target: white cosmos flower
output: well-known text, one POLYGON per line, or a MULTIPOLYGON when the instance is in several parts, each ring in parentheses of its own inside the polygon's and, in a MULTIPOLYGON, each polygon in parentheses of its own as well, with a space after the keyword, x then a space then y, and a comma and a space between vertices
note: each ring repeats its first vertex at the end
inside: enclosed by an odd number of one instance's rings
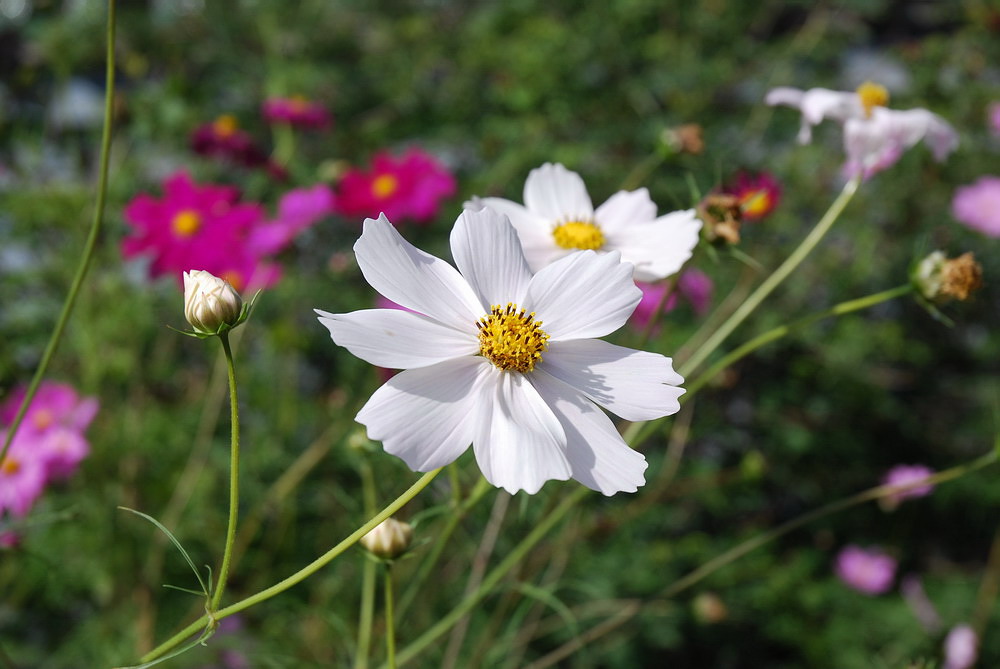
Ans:
POLYGON ((562 259, 531 275, 515 232, 505 216, 486 209, 461 214, 449 239, 457 268, 408 244, 384 216, 368 220, 354 249, 364 278, 383 296, 418 313, 389 309, 363 310, 341 315, 316 310, 335 342, 373 365, 404 369, 377 390, 356 416, 372 439, 382 441, 387 452, 403 459, 415 471, 429 471, 455 461, 472 443, 477 462, 488 481, 511 492, 536 493, 546 480, 574 479, 606 495, 635 490, 644 483, 645 457, 627 446, 600 405, 630 421, 648 420, 677 412, 682 380, 665 356, 616 346, 597 339, 622 327, 642 296, 632 280, 632 265, 620 262, 619 253, 581 252, 562 259))
POLYGON ((492 197, 476 198, 466 204, 466 208, 475 209, 486 206, 508 216, 516 230, 531 270, 536 272, 554 261, 578 250, 592 250, 602 253, 618 250, 623 261, 634 264, 634 280, 649 282, 664 278, 677 272, 691 255, 698 241, 701 222, 693 210, 678 211, 658 217, 656 207, 645 188, 632 191, 619 191, 595 210, 581 176, 559 164, 546 163, 530 172, 524 187, 524 205, 502 198, 492 197))

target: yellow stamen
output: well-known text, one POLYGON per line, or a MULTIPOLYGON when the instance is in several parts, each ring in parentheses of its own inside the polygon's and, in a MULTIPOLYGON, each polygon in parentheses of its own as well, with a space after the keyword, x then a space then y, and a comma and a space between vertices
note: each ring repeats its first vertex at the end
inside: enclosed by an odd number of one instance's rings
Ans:
POLYGON ((171 221, 171 228, 177 236, 185 238, 193 236, 198 231, 201 226, 201 218, 198 212, 191 210, 183 210, 174 215, 171 221))
POLYGON ((384 199, 392 195, 397 189, 399 184, 397 178, 391 174, 382 174, 374 179, 371 186, 373 195, 377 198, 384 199))
POLYGON ((860 99, 866 118, 871 117, 872 109, 877 106, 882 107, 887 106, 890 96, 888 91, 885 87, 870 81, 866 81, 857 88, 856 92, 860 99))
POLYGON ((770 196, 767 190, 761 190, 757 191, 751 191, 740 197, 740 206, 743 213, 750 216, 759 216, 768 211, 771 205, 770 196))
POLYGON ((233 116, 228 114, 220 116, 213 122, 212 127, 215 134, 221 138, 227 138, 233 135, 239 127, 237 119, 233 116))
POLYGON ((8 455, 0 464, 0 473, 10 476, 16 475, 21 467, 21 463, 8 455))
POLYGON ((480 344, 480 353, 499 369, 506 371, 528 372, 533 370, 536 364, 542 360, 542 352, 546 349, 549 336, 541 327, 542 322, 534 320, 535 312, 527 314, 511 302, 505 306, 493 305, 490 313, 477 322, 480 344))
POLYGON ((596 250, 602 248, 605 242, 604 236, 600 228, 594 222, 580 221, 569 221, 555 227, 552 232, 554 238, 557 245, 565 249, 596 250))

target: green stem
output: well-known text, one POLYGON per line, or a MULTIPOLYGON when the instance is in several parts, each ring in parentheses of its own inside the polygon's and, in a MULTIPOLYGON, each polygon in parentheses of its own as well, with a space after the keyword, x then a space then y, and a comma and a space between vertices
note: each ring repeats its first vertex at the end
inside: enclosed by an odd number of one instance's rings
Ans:
POLYGON ((389 669, 396 669, 396 654, 395 641, 393 599, 393 587, 392 564, 386 562, 384 572, 385 576, 384 583, 385 611, 386 641, 387 662, 389 669))
POLYGON ((94 213, 91 226, 77 270, 55 326, 16 415, 7 433, 0 451, 0 462, 3 461, 45 374, 57 348, 74 307, 96 247, 103 221, 107 191, 113 115, 115 56, 114 52, 116 19, 115 0, 108 0, 106 40, 106 59, 104 115, 99 164, 99 180, 94 213))
POLYGON ((187 638, 199 632, 211 622, 233 615, 270 598, 296 585, 318 571, 349 548, 381 522, 395 513, 424 489, 437 476, 441 469, 437 469, 425 474, 399 497, 342 541, 305 567, 279 582, 249 597, 217 611, 210 618, 208 614, 202 616, 156 648, 142 657, 140 662, 148 662, 162 656, 187 638))
POLYGON ((210 611, 216 611, 219 607, 228 577, 236 532, 236 527, 238 516, 239 492, 239 422, 237 388, 234 363, 228 333, 224 333, 219 336, 224 350, 227 366, 230 395, 231 413, 231 445, 229 518, 224 552, 217 585, 213 594, 210 607, 210 611))
POLYGON ((590 493, 589 489, 581 486, 565 497, 563 501, 512 550, 483 580, 477 589, 467 596, 447 614, 417 639, 405 647, 396 658, 400 667, 414 658, 428 646, 441 637, 492 591, 503 577, 526 556, 529 551, 543 538, 548 536, 552 528, 581 500, 590 493))
MULTIPOLYGON (((376 582, 376 562, 363 555, 362 587, 358 627, 357 653, 355 659, 355 669, 367 669, 373 625, 376 582)), ((373 474, 370 464, 364 458, 359 466, 362 483, 362 491, 365 516, 369 516, 375 513, 375 487, 373 474)))
POLYGON ((843 302, 827 309, 775 328, 755 337, 732 351, 716 362, 708 369, 687 385, 687 393, 693 394, 710 381, 721 371, 765 345, 783 337, 795 330, 805 327, 825 318, 842 315, 861 310, 910 293, 914 290, 911 284, 906 284, 885 291, 843 302))
POLYGON ((658 150, 648 156, 631 171, 621 183, 620 190, 630 191, 636 188, 658 167, 663 163, 666 157, 663 152, 658 150))
POLYGON ((815 227, 792 253, 709 338, 692 355, 677 371, 685 378, 722 344, 725 340, 759 305, 778 286, 796 269, 827 233, 855 194, 860 183, 860 177, 854 177, 846 183, 840 194, 815 227))

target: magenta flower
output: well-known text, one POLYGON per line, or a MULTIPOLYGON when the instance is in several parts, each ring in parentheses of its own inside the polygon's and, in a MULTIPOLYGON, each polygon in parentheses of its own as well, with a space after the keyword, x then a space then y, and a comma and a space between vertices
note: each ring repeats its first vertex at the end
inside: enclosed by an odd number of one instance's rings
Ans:
POLYGON ((240 129, 236 118, 230 115, 224 115, 211 122, 200 125, 192 132, 190 140, 191 148, 195 153, 227 161, 246 167, 258 167, 267 164, 268 160, 265 154, 256 144, 251 136, 240 129))
POLYGON ((300 96, 293 96, 288 98, 271 98, 265 101, 262 106, 262 112, 265 120, 270 123, 283 124, 309 129, 324 130, 330 127, 333 118, 323 105, 300 96))
MULTIPOLYGON (((7 512, 17 517, 25 516, 42 492, 47 481, 45 462, 40 458, 36 448, 37 435, 32 432, 19 430, 11 443, 7 453, 0 464, 0 515, 7 512)), ((6 439, 6 432, 0 432, 0 440, 6 439)))
MULTIPOLYGON (((882 480, 882 484, 896 486, 907 485, 925 479, 935 472, 931 469, 922 465, 897 465, 888 471, 882 480)), ((880 502, 883 508, 887 510, 894 510, 903 500, 923 497, 929 495, 933 489, 932 483, 913 487, 907 490, 894 493, 882 498, 880 502)))
POLYGON ((871 595, 882 594, 890 589, 894 579, 897 563, 895 559, 878 549, 865 549, 855 545, 849 545, 842 549, 836 558, 835 569, 836 574, 844 584, 860 592, 871 595))
POLYGON ((255 227, 251 232, 249 240, 250 250, 259 255, 268 255, 277 253, 286 248, 296 235, 333 212, 335 202, 333 192, 326 186, 321 184, 313 187, 292 190, 283 195, 279 203, 277 215, 274 221, 255 227))
POLYGON ((950 630, 944 642, 944 655, 945 661, 943 669, 968 669, 972 667, 978 658, 978 638, 972 627, 966 624, 959 624, 950 630))
POLYGON ((350 169, 342 178, 338 186, 337 210, 341 215, 353 218, 368 217, 377 218, 382 212, 393 222, 408 220, 420 223, 427 223, 437 214, 441 200, 454 194, 456 189, 455 179, 434 157, 418 149, 411 149, 399 159, 382 151, 374 156, 370 170, 350 169))
MULTIPOLYGON (((42 381, 19 429, 18 434, 28 431, 39 434, 55 427, 59 427, 82 433, 89 425, 97 413, 98 403, 96 399, 91 397, 81 397, 70 385, 49 381, 42 381)), ((26 387, 19 387, 10 394, 0 407, 0 425, 11 425, 22 403, 26 393, 26 387)))
POLYGON ((992 176, 983 176, 974 183, 957 189, 952 202, 952 212, 954 217, 965 225, 994 238, 1000 237, 1000 177, 992 176))
POLYGON ((678 295, 690 303, 696 314, 703 315, 710 305, 713 286, 711 279, 698 269, 688 269, 681 274, 674 292, 663 302, 663 296, 667 289, 667 282, 662 281, 655 283, 635 282, 642 292, 641 300, 630 318, 629 323, 638 330, 644 330, 655 315, 656 305, 663 304, 662 313, 671 312, 678 304, 678 295))
POLYGON ((781 185, 770 173, 751 174, 742 172, 737 175, 734 183, 723 188, 723 192, 735 196, 739 202, 743 221, 753 221, 760 220, 772 212, 779 202, 781 194, 781 185))
POLYGON ((238 202, 238 191, 230 186, 198 185, 184 172, 177 172, 164 182, 164 195, 161 200, 145 194, 138 195, 125 207, 124 215, 134 234, 122 241, 123 255, 128 258, 147 253, 153 256, 149 276, 174 275, 180 280, 182 272, 194 268, 206 270, 229 281, 238 290, 267 287, 277 280, 278 270, 253 252, 248 242, 253 229, 262 224, 265 212, 259 204, 238 202))

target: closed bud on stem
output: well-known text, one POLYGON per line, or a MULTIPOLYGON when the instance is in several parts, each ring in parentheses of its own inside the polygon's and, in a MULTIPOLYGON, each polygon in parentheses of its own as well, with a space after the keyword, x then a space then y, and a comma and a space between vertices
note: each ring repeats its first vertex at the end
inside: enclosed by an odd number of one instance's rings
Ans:
POLYGON ((922 296, 931 301, 940 303, 952 299, 963 301, 982 285, 982 269, 970 251, 956 258, 948 259, 942 251, 934 251, 918 263, 911 275, 911 280, 922 296))
POLYGON ((360 539, 361 544, 373 555, 384 560, 392 560, 403 554, 410 547, 413 537, 413 529, 411 525, 391 518, 387 518, 360 539))
POLYGON ((196 333, 203 335, 211 335, 220 334, 238 325, 245 319, 242 298, 229 282, 203 270, 193 270, 183 274, 185 293, 185 317, 196 333))

